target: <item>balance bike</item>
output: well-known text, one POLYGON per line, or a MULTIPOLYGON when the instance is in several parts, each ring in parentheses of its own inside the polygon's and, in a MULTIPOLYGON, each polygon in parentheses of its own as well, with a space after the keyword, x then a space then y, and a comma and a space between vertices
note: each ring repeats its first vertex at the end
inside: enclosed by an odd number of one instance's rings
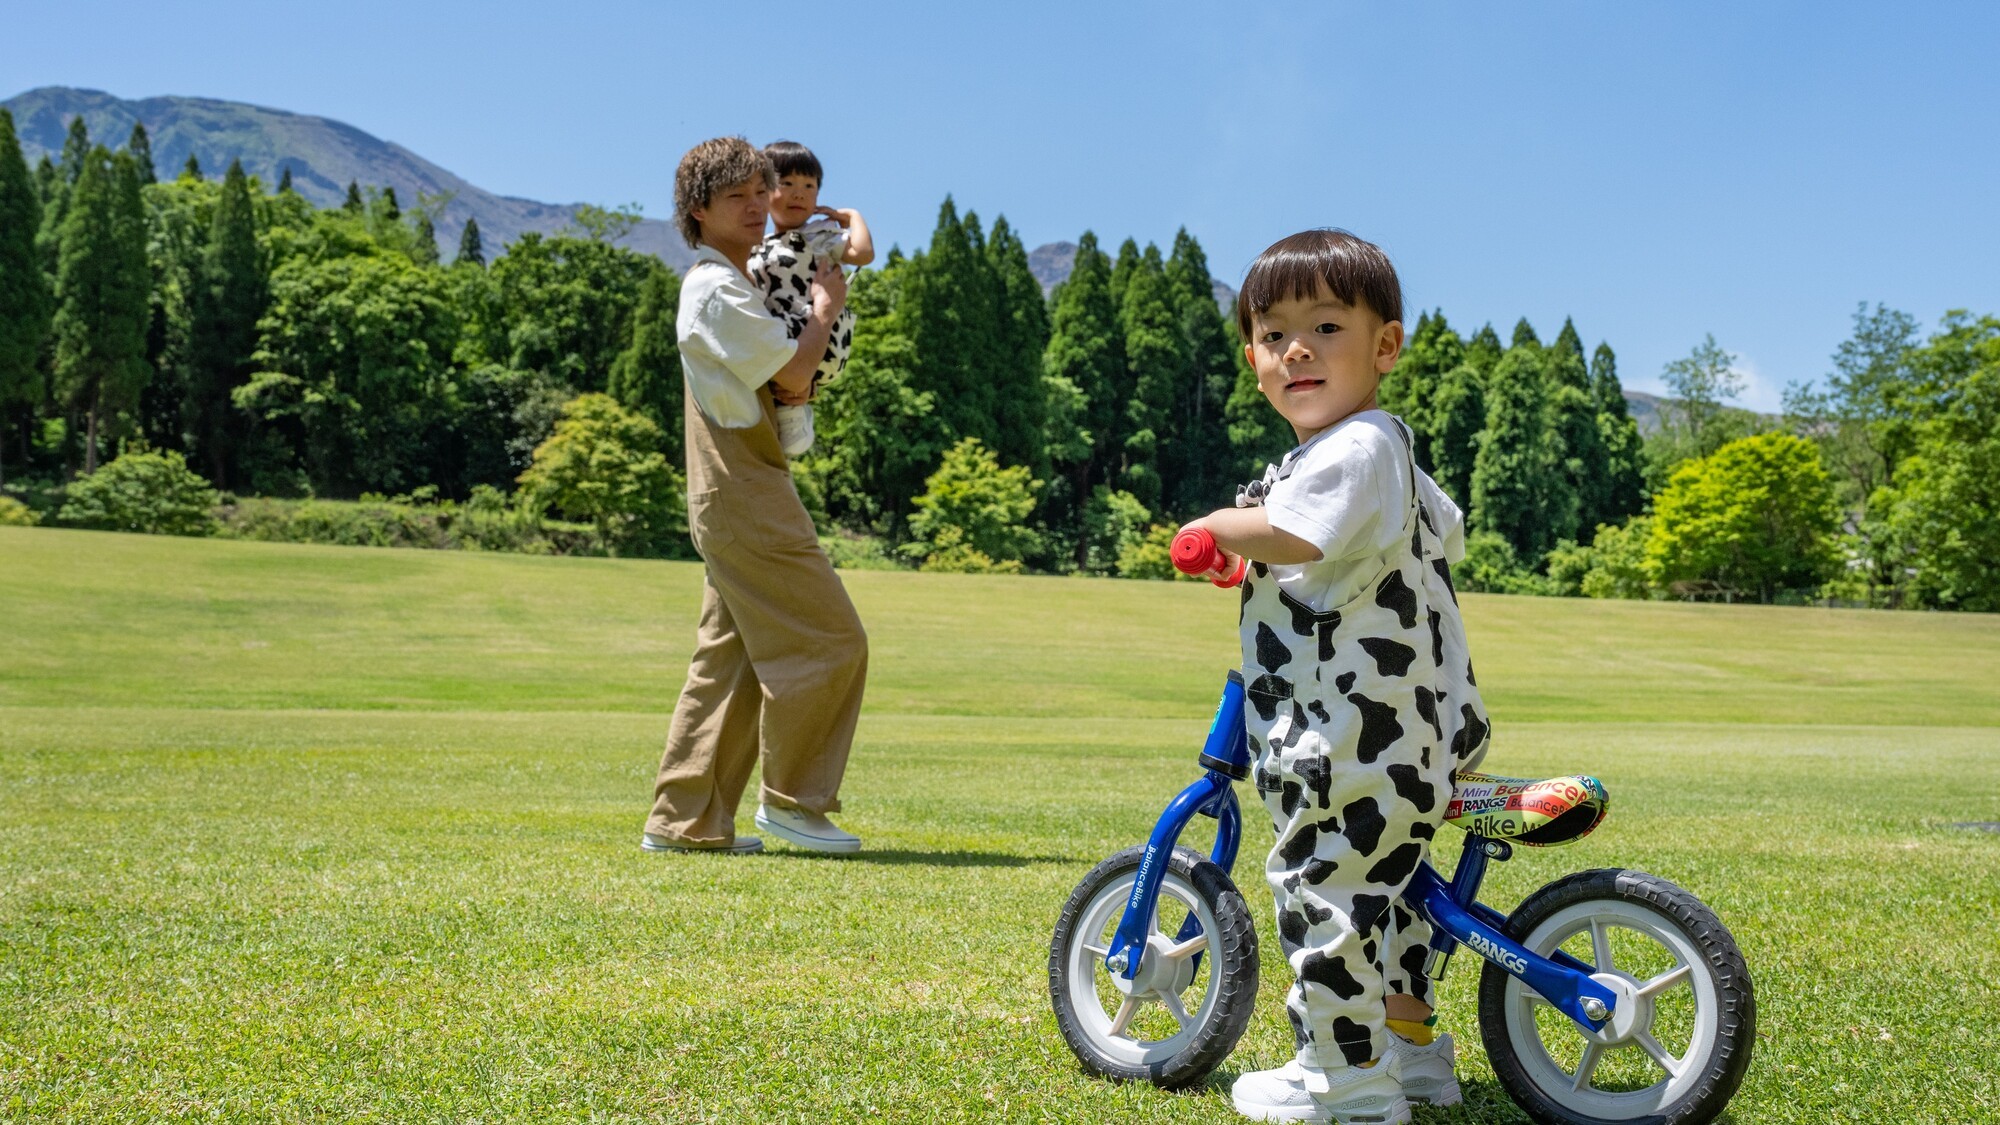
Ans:
MULTIPOLYGON (((1450 878, 1421 863, 1402 899, 1433 925, 1427 972, 1437 982, 1460 944, 1484 958, 1477 1001, 1481 1038, 1494 1073, 1511 1098, 1542 1125, 1696 1125, 1715 1119, 1736 1092, 1749 1065, 1755 1036, 1755 994, 1742 954, 1726 927, 1694 895, 1661 878, 1635 870, 1603 869, 1573 873, 1535 891, 1505 916, 1475 899, 1489 863, 1510 858, 1514 847, 1571 843, 1593 830, 1608 814, 1608 795, 1598 779, 1578 775, 1533 781, 1459 773, 1445 820, 1469 833, 1450 878)), ((1251 777, 1241 673, 1231 671, 1199 761, 1206 774, 1172 799, 1146 842, 1100 862, 1073 891, 1056 922, 1049 961, 1050 992, 1059 1028, 1084 1068, 1095 1075, 1179 1089, 1199 1084, 1233 1051, 1251 1017, 1258 985, 1257 927, 1230 876, 1243 830, 1233 783, 1251 777), (1217 821, 1215 839, 1207 857, 1177 841, 1197 813, 1217 821)), ((1194 574, 1216 569, 1184 554, 1176 543, 1176 563, 1194 574)))

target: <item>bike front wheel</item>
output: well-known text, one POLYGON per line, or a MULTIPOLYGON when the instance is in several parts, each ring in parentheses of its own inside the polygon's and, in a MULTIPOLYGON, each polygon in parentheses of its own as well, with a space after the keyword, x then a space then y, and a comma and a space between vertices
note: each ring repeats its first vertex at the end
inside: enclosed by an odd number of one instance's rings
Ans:
POLYGON ((1600 1032, 1588 1032, 1498 965, 1485 965, 1478 993, 1482 1039, 1496 1076, 1517 1104, 1542 1125, 1701 1125, 1714 1119, 1735 1094, 1748 1067, 1755 1035, 1754 992, 1744 959, 1733 938, 1712 911, 1687 891, 1663 879, 1639 871, 1606 869, 1574 874, 1535 891, 1509 918, 1506 932, 1529 950, 1546 957, 1559 949, 1594 967, 1593 979, 1618 994, 1612 1017, 1600 1032))
POLYGON ((1050 994, 1061 1033, 1087 1072, 1116 1080, 1146 1081, 1170 1090, 1198 1084, 1235 1048, 1251 1017, 1258 983, 1257 938, 1248 908, 1224 870, 1187 847, 1176 847, 1170 855, 1138 972, 1129 980, 1106 969, 1104 961, 1136 880, 1145 848, 1136 846, 1104 860, 1083 879, 1064 906, 1054 931, 1049 962, 1050 994))

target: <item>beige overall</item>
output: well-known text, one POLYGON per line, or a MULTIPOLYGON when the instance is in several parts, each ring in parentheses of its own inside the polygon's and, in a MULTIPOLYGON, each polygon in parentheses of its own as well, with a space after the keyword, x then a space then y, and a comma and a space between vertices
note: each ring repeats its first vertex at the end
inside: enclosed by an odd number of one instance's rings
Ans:
POLYGON ((690 530, 707 568, 696 650, 667 737, 646 832, 690 846, 726 846, 734 839, 734 813, 761 747, 763 803, 823 813, 839 810, 837 797, 863 697, 867 660, 867 637, 845 589, 818 545, 814 527, 797 495, 774 429, 773 401, 767 387, 758 392, 764 418, 750 428, 726 429, 710 422, 687 393, 684 400, 690 530))

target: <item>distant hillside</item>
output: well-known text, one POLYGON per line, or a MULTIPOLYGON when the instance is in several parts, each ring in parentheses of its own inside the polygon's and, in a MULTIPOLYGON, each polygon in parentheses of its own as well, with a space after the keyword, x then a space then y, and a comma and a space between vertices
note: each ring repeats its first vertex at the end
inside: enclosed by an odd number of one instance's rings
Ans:
MULTIPOLYGON (((1045 295, 1069 276, 1078 247, 1074 242, 1060 241, 1039 246, 1029 253, 1030 270, 1041 284, 1045 295)), ((1233 314, 1237 291, 1217 278, 1213 283, 1213 290, 1217 303, 1226 313, 1233 314)))
POLYGON ((1661 409, 1668 400, 1654 394, 1626 389, 1623 393, 1630 415, 1637 423, 1641 433, 1649 435, 1658 432, 1662 426, 1661 409))
MULTIPOLYGON (((339 121, 234 102, 192 97, 156 97, 128 101, 100 91, 45 86, 0 102, 13 113, 26 157, 32 165, 45 152, 58 156, 71 118, 81 114, 93 140, 115 149, 125 143, 135 123, 146 125, 158 174, 171 179, 193 152, 207 176, 218 177, 234 159, 270 190, 289 167, 296 191, 315 204, 327 208, 343 202, 347 183, 394 187, 406 210, 417 202, 418 193, 451 195, 437 224, 442 254, 450 259, 467 218, 477 218, 489 255, 528 230, 552 233, 571 224, 577 205, 547 203, 496 194, 471 183, 408 150, 339 121)), ((679 272, 692 262, 692 254, 669 222, 648 219, 643 221, 621 244, 657 256, 679 272)))

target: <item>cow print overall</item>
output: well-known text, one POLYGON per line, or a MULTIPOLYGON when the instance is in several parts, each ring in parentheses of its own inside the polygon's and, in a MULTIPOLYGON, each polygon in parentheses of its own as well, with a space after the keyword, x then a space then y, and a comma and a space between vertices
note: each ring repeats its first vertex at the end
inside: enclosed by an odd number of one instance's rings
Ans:
MULTIPOLYGON (((749 277, 764 292, 767 309, 785 322, 790 337, 797 338, 806 324, 812 309, 811 283, 816 260, 824 257, 838 267, 846 247, 844 228, 831 219, 819 218, 793 230, 773 234, 758 244, 749 261, 749 277)), ((809 394, 815 397, 823 383, 838 376, 843 371, 851 349, 855 317, 851 307, 844 306, 832 326, 825 355, 813 374, 809 394)))
MULTIPOLYGON (((1379 574, 1346 604, 1319 612, 1281 590, 1272 567, 1256 562, 1242 586, 1241 622, 1249 745, 1256 760, 1256 782, 1277 830, 1266 871, 1276 902, 1281 946, 1297 978, 1285 999, 1302 1061, 1321 1068, 1368 1063, 1385 1051, 1384 995, 1407 994, 1429 1005, 1432 986, 1422 970, 1431 929, 1399 901, 1445 814, 1453 769, 1477 765, 1490 730, 1476 687, 1439 532, 1420 499, 1407 431, 1399 421, 1412 496, 1400 545, 1381 558, 1379 574)), ((1260 504, 1269 484, 1284 477, 1302 451, 1296 450, 1239 498, 1239 505, 1260 504)))

